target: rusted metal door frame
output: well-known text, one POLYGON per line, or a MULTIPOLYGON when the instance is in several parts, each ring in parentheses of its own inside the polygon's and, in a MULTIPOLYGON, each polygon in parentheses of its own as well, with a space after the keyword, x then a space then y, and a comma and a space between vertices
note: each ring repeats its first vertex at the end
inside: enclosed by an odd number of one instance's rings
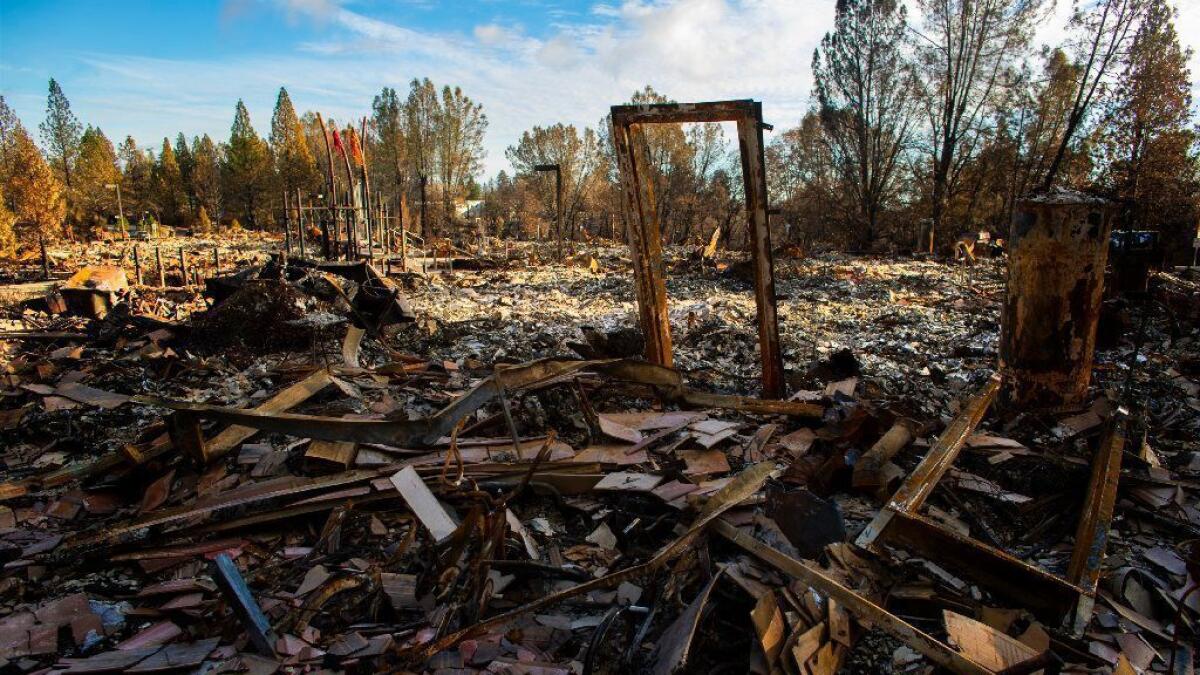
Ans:
POLYGON ((631 247, 640 322, 646 341, 646 357, 650 362, 670 367, 673 361, 662 249, 662 235, 651 182, 648 175, 649 159, 642 124, 736 122, 745 192, 747 224, 751 237, 760 352, 762 364, 762 398, 781 399, 786 393, 778 328, 778 319, 768 214, 763 131, 770 126, 763 124, 761 103, 747 99, 715 102, 624 105, 611 107, 613 140, 621 177, 621 196, 628 227, 628 240, 631 247))

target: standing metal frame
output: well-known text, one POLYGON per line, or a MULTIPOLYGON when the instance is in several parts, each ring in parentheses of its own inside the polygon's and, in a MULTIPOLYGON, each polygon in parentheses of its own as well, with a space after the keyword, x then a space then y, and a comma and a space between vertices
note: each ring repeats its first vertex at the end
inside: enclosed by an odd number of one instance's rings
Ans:
POLYGON ((621 192, 633 262, 640 321, 646 343, 647 361, 670 367, 673 360, 665 281, 661 230, 651 181, 648 174, 649 159, 642 124, 736 122, 745 189, 746 213, 754 266, 754 285, 762 366, 762 397, 773 399, 783 398, 786 392, 779 336, 764 157, 763 130, 771 127, 763 123, 761 102, 746 99, 715 102, 612 106, 611 111, 612 129, 622 182, 621 192))

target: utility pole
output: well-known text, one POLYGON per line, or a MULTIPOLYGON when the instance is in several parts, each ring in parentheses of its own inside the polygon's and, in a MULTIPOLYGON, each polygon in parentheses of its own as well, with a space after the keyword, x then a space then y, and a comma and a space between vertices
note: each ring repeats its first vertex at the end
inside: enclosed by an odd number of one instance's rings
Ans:
POLYGON ((561 259, 562 253, 563 227, 562 188, 561 169, 559 164, 541 164, 534 167, 535 171, 542 172, 554 171, 555 177, 556 245, 556 256, 561 259))
POLYGON ((123 214, 123 208, 120 189, 120 185, 118 184, 109 183, 104 186, 108 189, 115 189, 118 203, 119 217, 119 227, 121 227, 123 233, 127 235, 128 231, 123 214))
POLYGON ((421 201, 420 209, 421 227, 421 236, 426 237, 430 237, 430 233, 428 229, 426 218, 426 193, 427 177, 422 174, 419 177, 421 201))

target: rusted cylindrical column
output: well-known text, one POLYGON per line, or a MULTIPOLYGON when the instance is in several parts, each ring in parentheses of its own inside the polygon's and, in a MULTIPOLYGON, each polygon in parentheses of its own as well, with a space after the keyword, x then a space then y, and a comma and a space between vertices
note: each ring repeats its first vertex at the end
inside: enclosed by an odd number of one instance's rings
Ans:
POLYGON ((1102 296, 1112 216, 1108 201, 1075 192, 1061 190, 1019 201, 1015 211, 1010 235, 1007 292, 1000 337, 1000 364, 1006 379, 1005 400, 1021 407, 1057 407, 1080 402, 1087 394, 1093 363, 1095 336, 1102 296))

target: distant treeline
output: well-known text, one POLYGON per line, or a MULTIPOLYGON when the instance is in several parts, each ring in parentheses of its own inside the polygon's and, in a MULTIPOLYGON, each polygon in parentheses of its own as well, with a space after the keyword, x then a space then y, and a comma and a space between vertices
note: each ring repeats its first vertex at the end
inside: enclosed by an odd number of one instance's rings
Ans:
MULTIPOLYGON (((1159 230, 1167 247, 1183 256, 1200 220, 1200 146, 1193 122, 1188 50, 1180 45, 1169 0, 1078 0, 1064 44, 1037 52, 1030 41, 1053 7, 1048 0, 916 0, 916 21, 898 0, 838 0, 834 28, 814 51, 812 105, 796 126, 768 135, 767 168, 775 242, 856 250, 943 250, 963 232, 986 230, 1005 236, 1015 204, 1022 196, 1061 185, 1112 198, 1120 227, 1159 230)), ((116 148, 100 129, 79 123, 59 85, 51 79, 46 118, 40 126, 40 149, 0 97, 0 249, 13 247, 13 228, 31 235, 85 237, 116 218, 118 184, 125 216, 203 229, 236 223, 245 227, 277 228, 283 215, 282 195, 300 192, 305 200, 329 199, 327 142, 333 144, 335 189, 340 196, 348 191, 343 162, 367 163, 373 197, 396 208, 404 196, 423 235, 475 236, 480 223, 491 235, 578 239, 624 232, 617 171, 607 117, 590 129, 561 124, 528 129, 504 153, 514 169, 479 185, 487 120, 481 106, 456 88, 414 78, 405 97, 385 86, 362 119, 319 122, 317 113, 297 114, 286 90, 280 89, 268 137, 260 137, 239 100, 228 140, 179 135, 146 152, 129 136, 116 148), (563 232, 556 232, 555 178, 544 165, 558 165, 562 182, 563 232)), ((739 150, 718 124, 652 126, 645 130, 651 181, 664 237, 675 244, 707 241, 718 227, 726 246, 745 245, 739 150)), ((668 102, 668 98, 648 86, 631 97, 633 103, 668 102)))

